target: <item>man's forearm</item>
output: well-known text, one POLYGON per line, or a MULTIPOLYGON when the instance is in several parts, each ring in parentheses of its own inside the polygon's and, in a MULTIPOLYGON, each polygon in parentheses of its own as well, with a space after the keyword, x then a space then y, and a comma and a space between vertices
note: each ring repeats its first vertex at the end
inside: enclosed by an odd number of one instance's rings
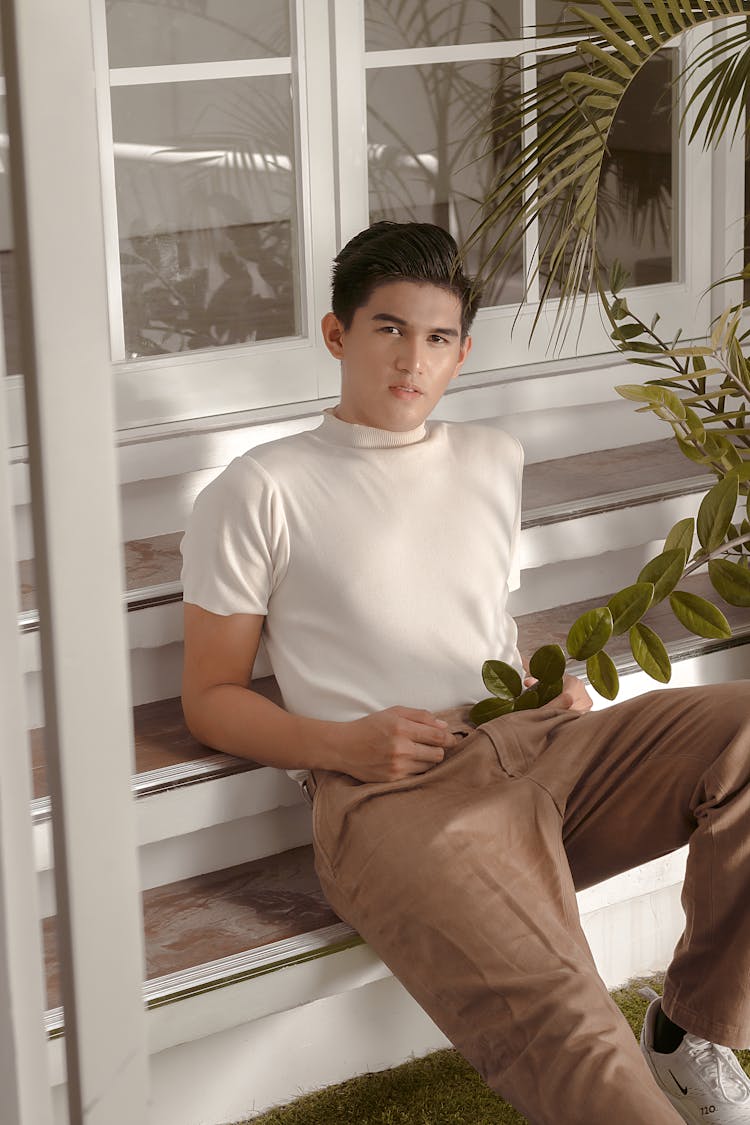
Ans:
POLYGON ((291 714, 256 692, 238 685, 225 684, 207 688, 195 702, 183 700, 186 720, 191 731, 196 738, 215 749, 264 764, 286 769, 307 769, 316 768, 340 770, 343 765, 341 750, 344 723, 307 718, 291 714))

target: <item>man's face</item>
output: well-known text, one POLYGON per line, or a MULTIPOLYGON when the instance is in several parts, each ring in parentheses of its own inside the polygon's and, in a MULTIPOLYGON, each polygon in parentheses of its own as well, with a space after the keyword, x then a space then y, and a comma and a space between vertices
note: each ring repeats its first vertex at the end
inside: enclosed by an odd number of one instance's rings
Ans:
POLYGON ((449 291, 433 285, 406 281, 394 281, 376 287, 366 305, 357 308, 350 329, 345 330, 333 313, 328 313, 321 322, 324 339, 330 353, 343 364, 341 400, 335 414, 344 421, 395 431, 405 431, 418 427, 431 412, 451 380, 457 376, 471 346, 470 336, 461 341, 461 307, 459 299, 449 291))

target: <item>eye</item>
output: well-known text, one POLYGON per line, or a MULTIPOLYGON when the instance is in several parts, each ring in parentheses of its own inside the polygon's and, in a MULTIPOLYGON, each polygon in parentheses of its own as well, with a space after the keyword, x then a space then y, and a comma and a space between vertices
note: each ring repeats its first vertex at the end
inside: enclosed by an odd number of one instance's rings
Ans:
POLYGON ((449 341, 444 337, 436 333, 432 333, 428 338, 430 342, 442 344, 447 344, 449 341))
POLYGON ((377 330, 380 332, 386 334, 399 334, 400 330, 397 325, 384 325, 377 330))

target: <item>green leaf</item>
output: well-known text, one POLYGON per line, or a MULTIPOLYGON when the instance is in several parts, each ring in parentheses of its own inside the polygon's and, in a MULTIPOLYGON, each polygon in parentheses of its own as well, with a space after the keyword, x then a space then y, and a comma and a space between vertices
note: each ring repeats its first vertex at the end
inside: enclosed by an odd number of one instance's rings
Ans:
POLYGON ((560 695, 563 690, 563 678, 558 679, 558 680, 538 685, 536 689, 539 695, 539 705, 542 706, 550 702, 555 698, 560 695))
POLYGON ((619 325, 611 334, 611 338, 626 342, 635 339, 645 333, 645 326, 638 324, 631 324, 629 325, 619 325))
POLYGON ((679 549, 684 549, 687 557, 689 557, 692 547, 695 527, 695 521, 691 516, 677 522, 670 531, 666 538, 664 546, 664 551, 679 549))
POLYGON ((719 547, 724 540, 732 520, 737 503, 739 491, 739 483, 736 475, 729 474, 710 489, 700 504, 697 521, 697 532, 700 543, 709 552, 719 547))
POLYGON ((661 407, 665 408, 678 420, 685 420, 685 408, 679 396, 667 388, 650 384, 644 385, 619 385, 614 388, 622 397, 634 401, 645 402, 652 408, 661 407))
POLYGON ((663 552, 647 563, 638 576, 638 582, 649 582, 654 584, 654 591, 652 605, 658 604, 672 591, 681 578, 687 562, 687 552, 682 548, 674 548, 663 552))
POLYGON ((670 605, 676 617, 690 632, 702 637, 714 639, 727 639, 731 637, 731 628, 723 613, 714 605, 698 595, 683 591, 676 591, 670 595, 670 605))
POLYGON ((686 406, 685 415, 685 421, 689 428, 692 437, 701 444, 705 439, 705 428, 697 413, 690 408, 686 406))
POLYGON ((552 644, 539 648, 531 657, 529 663, 529 673, 542 684, 546 684, 560 680, 564 676, 566 661, 565 655, 560 645, 552 644))
POLYGON ((643 670, 654 679, 662 683, 668 683, 671 678, 671 663, 666 648, 657 634, 646 625, 640 623, 631 628, 629 636, 631 650, 636 661, 643 670))
POLYGON ((750 573, 742 567, 735 563, 725 559, 711 559, 708 566, 709 577, 715 589, 725 601, 734 606, 750 607, 750 573))
POLYGON ((607 604, 613 619, 612 635, 619 635, 628 631, 643 615, 652 603, 655 587, 651 581, 641 581, 625 588, 611 597, 607 604))
POLYGON ((516 699, 513 705, 513 710, 517 712, 534 709, 538 708, 540 704, 539 693, 533 688, 524 692, 520 697, 516 699))
POLYGON ((485 686, 493 695, 502 700, 511 701, 519 696, 523 690, 523 686, 520 675, 516 669, 505 662, 497 660, 486 660, 482 667, 482 678, 485 686))
POLYGON ((711 458, 708 454, 678 435, 675 435, 679 447, 682 453, 689 459, 694 462, 702 464, 706 464, 710 462, 711 458))
POLYGON ((704 445, 706 453, 714 460, 719 460, 723 457, 731 453, 733 449, 728 439, 722 434, 707 430, 704 445))
POLYGON ((574 659, 583 660, 587 659, 603 648, 612 635, 613 625, 611 610, 605 606, 588 611, 579 617, 570 630, 567 639, 567 650, 574 659))
POLYGON ((494 697, 490 697, 479 702, 471 709, 469 716, 470 721, 478 726, 495 718, 509 713, 513 711, 514 705, 512 700, 502 700, 494 697))
MULTIPOLYGON (((625 288, 629 279, 629 274, 624 268, 620 259, 615 259, 612 265, 610 277, 610 288, 614 296, 623 288, 625 288)), ((625 303, 623 298, 623 305, 625 303)))
POLYGON ((658 354, 667 354, 662 347, 658 345, 639 340, 635 340, 629 343, 622 349, 641 353, 658 354))
POLYGON ((606 652, 599 652, 587 660, 586 667, 588 677, 591 684, 598 693, 608 700, 615 700, 619 690, 619 677, 615 664, 606 652))

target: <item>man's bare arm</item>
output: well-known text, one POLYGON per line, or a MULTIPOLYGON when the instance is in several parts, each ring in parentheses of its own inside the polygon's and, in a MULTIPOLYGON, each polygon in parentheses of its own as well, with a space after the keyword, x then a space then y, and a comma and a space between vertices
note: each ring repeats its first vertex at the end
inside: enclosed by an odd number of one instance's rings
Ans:
POLYGON ((195 738, 216 749, 284 769, 327 769, 347 773, 362 781, 394 780, 427 770, 443 759, 445 748, 456 743, 446 724, 427 711, 398 706, 349 722, 324 721, 290 714, 248 687, 265 616, 244 614, 225 616, 213 614, 193 604, 184 604, 185 649, 182 700, 186 721, 195 738))

